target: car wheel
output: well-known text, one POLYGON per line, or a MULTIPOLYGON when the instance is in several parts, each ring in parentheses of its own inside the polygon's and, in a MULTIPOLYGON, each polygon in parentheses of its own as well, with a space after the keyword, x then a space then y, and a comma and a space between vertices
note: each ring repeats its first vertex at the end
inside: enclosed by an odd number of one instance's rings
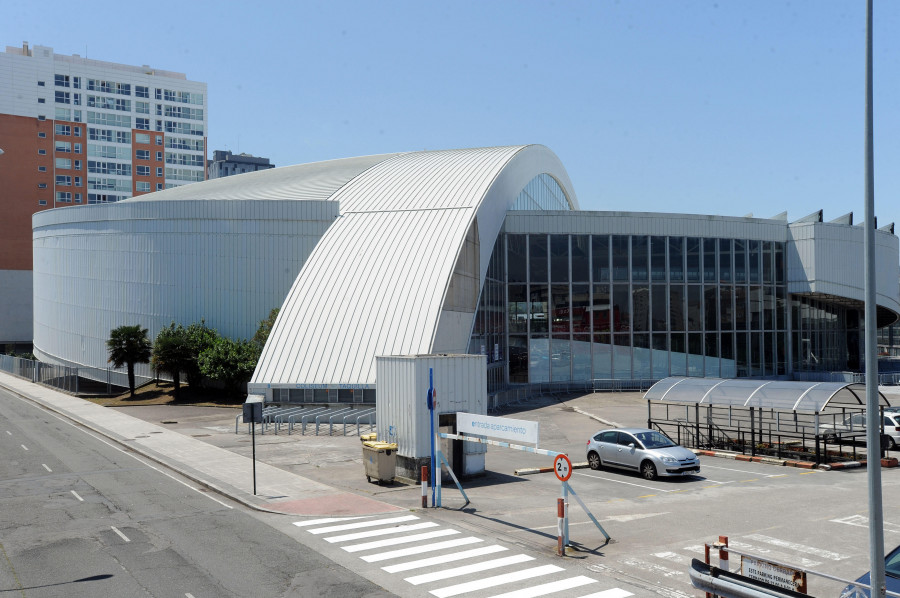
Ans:
POLYGON ((596 452, 592 451, 588 454, 588 463, 591 469, 596 470, 601 469, 602 465, 599 455, 596 452))
POLYGON ((896 446, 896 442, 893 437, 888 435, 884 435, 882 439, 882 448, 885 450, 895 450, 896 446))
POLYGON ((657 471, 655 466, 652 462, 648 461, 642 462, 640 471, 643 478, 647 480, 653 480, 657 478, 657 471))

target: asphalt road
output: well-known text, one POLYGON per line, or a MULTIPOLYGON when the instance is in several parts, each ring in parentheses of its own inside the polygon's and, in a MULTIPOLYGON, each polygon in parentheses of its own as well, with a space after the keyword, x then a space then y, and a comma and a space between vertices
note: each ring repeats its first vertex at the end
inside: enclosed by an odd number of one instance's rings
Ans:
POLYGON ((327 559, 278 528, 287 521, 267 521, 220 496, 200 491, 194 484, 160 468, 98 436, 11 394, 0 391, 0 566, 0 593, 5 596, 40 597, 213 597, 350 596, 371 597, 392 595, 378 586, 327 559))

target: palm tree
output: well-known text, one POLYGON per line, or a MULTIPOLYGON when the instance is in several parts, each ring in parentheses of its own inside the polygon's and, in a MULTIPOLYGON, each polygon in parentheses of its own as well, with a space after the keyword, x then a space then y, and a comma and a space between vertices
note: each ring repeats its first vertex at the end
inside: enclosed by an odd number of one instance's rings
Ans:
POLYGON ((152 353, 152 345, 148 335, 148 330, 138 325, 129 326, 125 325, 111 330, 107 345, 109 352, 109 362, 113 363, 115 369, 127 364, 130 397, 134 399, 135 383, 134 367, 135 363, 148 363, 152 353))

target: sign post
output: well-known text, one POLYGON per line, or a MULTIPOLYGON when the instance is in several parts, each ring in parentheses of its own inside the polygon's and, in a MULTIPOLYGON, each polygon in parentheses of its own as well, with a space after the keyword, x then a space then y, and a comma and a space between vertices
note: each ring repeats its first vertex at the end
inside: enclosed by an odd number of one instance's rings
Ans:
POLYGON ((431 465, 429 473, 429 479, 432 491, 432 507, 435 507, 435 474, 435 441, 434 418, 434 408, 435 410, 434 399, 433 368, 429 368, 429 388, 427 394, 427 406, 429 410, 429 414, 431 434, 431 465))
POLYGON ((559 506, 558 510, 561 510, 560 529, 561 544, 559 552, 559 556, 565 556, 564 550, 569 541, 568 497, 568 486, 567 481, 571 478, 573 468, 570 459, 564 454, 557 454, 554 459, 553 469, 556 476, 561 483, 562 496, 559 500, 559 506))
POLYGON ((243 419, 245 423, 250 423, 252 434, 253 494, 255 496, 257 492, 256 483, 256 469, 255 446, 255 425, 262 422, 262 406, 263 408, 262 398, 258 396, 250 396, 243 405, 243 419))

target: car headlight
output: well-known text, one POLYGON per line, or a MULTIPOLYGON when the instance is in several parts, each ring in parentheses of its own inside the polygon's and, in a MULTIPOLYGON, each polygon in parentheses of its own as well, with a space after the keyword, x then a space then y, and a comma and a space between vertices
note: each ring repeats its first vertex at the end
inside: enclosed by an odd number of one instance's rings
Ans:
POLYGON ((666 456, 661 458, 662 462, 668 464, 674 464, 678 462, 679 461, 675 458, 666 456))

